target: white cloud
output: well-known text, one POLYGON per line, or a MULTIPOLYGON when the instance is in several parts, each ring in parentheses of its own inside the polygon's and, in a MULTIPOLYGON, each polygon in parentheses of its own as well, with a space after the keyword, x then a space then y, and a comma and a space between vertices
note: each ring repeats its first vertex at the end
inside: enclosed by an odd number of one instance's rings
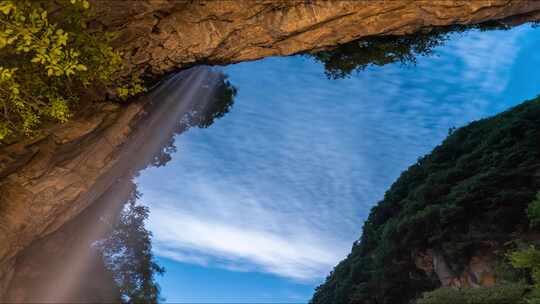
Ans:
POLYGON ((495 93, 500 93, 505 89, 509 79, 509 74, 510 70, 519 50, 522 37, 531 29, 527 26, 523 26, 507 31, 483 32, 478 31, 468 32, 462 37, 451 41, 447 50, 462 60, 465 65, 461 74, 465 81, 474 82, 474 84, 485 90, 489 90, 495 93))
POLYGON ((184 262, 239 271, 259 271, 304 281, 320 280, 349 252, 352 241, 358 238, 362 222, 371 208, 400 173, 444 138, 449 128, 492 114, 511 103, 498 95, 507 85, 512 64, 519 51, 518 41, 525 30, 521 28, 507 32, 466 34, 440 49, 440 57, 420 58, 417 68, 405 69, 395 65, 367 70, 350 79, 335 81, 324 81, 320 66, 297 58, 275 58, 229 67, 232 82, 240 87, 239 95, 231 113, 207 130, 191 130, 177 139, 178 152, 166 167, 148 169, 138 178, 144 201, 151 206, 149 225, 154 234, 154 249, 158 255, 184 262))
MULTIPOLYGON (((161 206, 152 210, 149 226, 155 235, 154 242, 156 253, 179 261, 207 265, 211 263, 228 269, 240 271, 258 270, 292 278, 300 280, 310 280, 324 275, 327 271, 341 256, 335 248, 328 248, 328 244, 321 244, 314 235, 293 233, 284 235, 274 232, 262 222, 257 228, 233 222, 223 222, 212 217, 196 216, 184 213, 180 210, 161 206)), ((259 220, 271 222, 275 215, 269 212, 263 215, 259 215, 259 220)), ((289 228, 294 228, 293 222, 289 228)))

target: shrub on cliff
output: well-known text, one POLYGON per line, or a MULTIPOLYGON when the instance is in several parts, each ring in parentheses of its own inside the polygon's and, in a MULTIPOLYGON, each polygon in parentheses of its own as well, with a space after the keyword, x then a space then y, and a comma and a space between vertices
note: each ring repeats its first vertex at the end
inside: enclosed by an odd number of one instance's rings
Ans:
POLYGON ((403 173, 385 194, 384 199, 374 207, 364 225, 361 239, 355 243, 349 256, 337 265, 324 284, 317 288, 311 303, 374 303, 406 303, 441 285, 436 277, 427 275, 416 267, 411 254, 416 250, 435 249, 444 256, 453 272, 460 273, 476 248, 486 241, 503 243, 514 238, 513 233, 525 232, 529 229, 527 215, 528 205, 535 197, 540 185, 540 98, 536 98, 493 117, 474 122, 451 133, 445 141, 403 173))
POLYGON ((540 251, 532 245, 525 249, 518 250, 510 254, 511 263, 515 268, 528 270, 533 283, 531 291, 527 296, 527 304, 540 304, 540 251))
POLYGON ((37 0, 0 1, 0 141, 10 135, 31 134, 45 120, 64 122, 70 118, 72 107, 77 103, 82 92, 89 87, 115 88, 120 98, 141 92, 143 88, 138 79, 122 84, 114 84, 122 67, 121 53, 115 50, 108 44, 114 36, 99 29, 91 29, 87 26, 91 13, 88 0, 41 1, 37 0))
MULTIPOLYGON (((531 304, 540 304, 540 250, 534 245, 530 244, 525 248, 517 249, 508 255, 512 266, 517 269, 525 270, 528 275, 528 280, 532 283, 531 290, 526 297, 526 303, 531 304)), ((529 219, 531 228, 535 229, 539 228, 540 218, 540 192, 538 192, 535 200, 530 203, 527 209, 527 215, 529 219)))
MULTIPOLYGON (((443 304, 447 303, 480 304, 505 304, 509 303, 520 304, 540 304, 540 251, 534 245, 530 245, 525 248, 512 251, 508 256, 511 266, 519 270, 525 270, 518 273, 513 273, 512 279, 504 278, 500 273, 496 273, 500 284, 493 287, 485 287, 461 289, 449 288, 440 288, 423 294, 422 298, 415 302, 418 304, 443 304), (527 284, 526 281, 531 281, 532 285, 527 284)), ((537 228, 540 220, 540 192, 538 192, 534 201, 530 203, 527 209, 527 215, 529 219, 531 228, 537 228)), ((502 262, 506 264, 507 260, 502 262)))
POLYGON ((422 298, 417 301, 416 304, 500 304, 525 304, 523 297, 528 287, 525 283, 510 283, 509 284, 499 285, 491 287, 471 288, 465 289, 443 288, 437 289, 433 291, 425 293, 422 298))

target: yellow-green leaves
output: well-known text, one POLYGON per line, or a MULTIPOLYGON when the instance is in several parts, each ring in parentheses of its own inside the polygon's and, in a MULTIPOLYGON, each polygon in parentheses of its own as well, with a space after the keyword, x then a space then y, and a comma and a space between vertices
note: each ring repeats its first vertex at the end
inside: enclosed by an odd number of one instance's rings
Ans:
POLYGON ((52 117, 54 117, 61 122, 67 122, 71 115, 70 109, 69 111, 68 101, 62 97, 60 96, 52 96, 48 99, 50 99, 48 110, 48 114, 52 117))
POLYGON ((9 15, 8 14, 16 9, 16 7, 12 1, 0 1, 0 12, 5 15, 9 15))
POLYGON ((74 5, 79 5, 83 8, 85 9, 89 9, 90 5, 89 1, 87 0, 70 0, 70 3, 74 5))
MULTIPOLYGON (((531 304, 540 304, 540 249, 533 245, 529 245, 528 247, 519 249, 508 254, 508 257, 512 266, 517 269, 524 269, 529 273, 532 279, 533 283, 531 290, 527 296, 526 303, 531 304)), ((538 192, 535 200, 529 204, 527 211, 531 228, 538 228, 540 224, 540 192, 538 192)))
POLYGON ((527 209, 527 213, 530 223, 531 228, 539 228, 540 226, 540 192, 538 192, 534 201, 529 204, 527 209))
POLYGON ((121 99, 125 99, 129 97, 130 96, 136 95, 145 91, 142 80, 137 77, 132 77, 131 81, 128 83, 124 85, 117 88, 117 94, 121 99))
POLYGON ((117 87, 117 92, 118 96, 122 98, 126 98, 129 94, 129 88, 125 87, 119 87, 118 89, 117 87))
POLYGON ((15 68, 8 69, 0 66, 0 83, 7 81, 13 78, 13 76, 17 69, 15 68))
POLYGON ((518 250, 509 254, 509 258, 512 266, 518 269, 523 269, 527 270, 530 274, 533 281, 533 285, 529 293, 526 298, 526 303, 535 304, 540 304, 540 251, 534 246, 532 245, 525 249, 518 250))
POLYGON ((11 130, 8 125, 7 123, 0 121, 0 139, 3 138, 4 138, 11 134, 11 130))
POLYGON ((90 14, 88 9, 90 5, 87 0, 55 0, 55 14, 49 14, 46 6, 51 4, 46 1, 24 0, 10 1, 0 0, 0 142, 11 134, 31 134, 40 124, 42 120, 65 122, 72 116, 70 108, 77 102, 83 90, 90 86, 103 87, 115 90, 122 99, 144 91, 141 81, 137 78, 122 84, 116 84, 119 72, 124 68, 121 53, 109 46, 114 34, 100 31, 88 31, 86 24, 90 14))
POLYGON ((0 49, 1 49, 10 44, 13 44, 17 37, 12 35, 13 31, 11 29, 7 29, 7 30, 0 32, 0 49))
POLYGON ((0 66, 0 93, 4 102, 8 102, 14 99, 19 95, 20 91, 20 86, 15 80, 15 73, 17 70, 17 68, 5 68, 0 66))

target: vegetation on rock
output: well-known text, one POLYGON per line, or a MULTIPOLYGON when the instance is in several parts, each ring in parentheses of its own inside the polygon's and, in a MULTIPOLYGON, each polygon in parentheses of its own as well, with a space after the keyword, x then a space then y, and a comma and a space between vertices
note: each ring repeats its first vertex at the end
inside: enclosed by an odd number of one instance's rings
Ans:
POLYGON ((492 287, 460 289, 448 288, 441 288, 424 294, 423 297, 416 302, 418 304, 490 304, 525 304, 523 298, 523 297, 528 287, 525 283, 511 283, 507 284, 497 285, 492 287))
POLYGON ((333 79, 347 78, 351 73, 361 71, 370 66, 381 66, 392 63, 411 64, 415 64, 417 56, 427 56, 432 55, 435 48, 444 44, 452 33, 460 33, 468 30, 475 29, 482 31, 491 30, 501 30, 510 29, 507 25, 495 21, 474 25, 458 25, 432 28, 425 31, 407 35, 391 36, 376 36, 364 38, 344 44, 332 49, 310 54, 316 61, 321 62, 324 66, 327 77, 333 79))
MULTIPOLYGON (((528 276, 527 279, 532 284, 530 293, 527 294, 526 301, 529 304, 540 304, 540 250, 536 248, 536 246, 532 244, 526 244, 525 248, 518 249, 510 253, 508 257, 512 266, 518 269, 525 269, 528 276)), ((535 229, 539 228, 540 218, 540 192, 538 192, 535 200, 528 205, 527 214, 530 221, 530 228, 535 229)))
MULTIPOLYGON (((423 294, 422 298, 415 303, 420 304, 436 304, 455 303, 478 304, 505 304, 509 303, 522 304, 536 304, 540 303, 540 251, 535 246, 518 239, 514 243, 518 242, 523 248, 510 251, 506 258, 499 258, 499 269, 496 269, 498 284, 491 287, 465 288, 461 289, 451 288, 440 288, 423 294)), ((540 191, 536 200, 529 204, 528 213, 531 228, 535 228, 540 218, 540 214, 530 211, 539 207, 540 203, 540 191)))
POLYGON ((80 99, 85 90, 92 88, 114 91, 117 96, 124 98, 144 90, 140 80, 135 78, 119 83, 115 83, 123 67, 121 53, 109 46, 114 34, 87 26, 92 15, 88 0, 67 0, 54 2, 42 0, 1 0, 0 5, 0 117, 0 141, 11 135, 32 134, 43 121, 51 121, 66 122, 72 115, 72 109, 80 99))
MULTIPOLYGON (((440 286, 438 278, 433 275, 429 276, 417 268, 412 258, 414 250, 435 249, 444 256, 455 273, 461 273, 474 251, 487 241, 499 244, 514 240, 519 235, 530 231, 527 214, 536 214, 536 205, 528 206, 540 188, 540 97, 491 118, 474 122, 451 133, 445 141, 403 173, 386 193, 383 200, 374 207, 364 225, 361 239, 353 245, 352 251, 347 258, 337 265, 324 284, 317 288, 311 303, 393 303, 407 303, 440 286)), ((514 255, 514 265, 531 269, 535 278, 536 255, 514 255), (518 256, 527 261, 515 263, 518 256)))
MULTIPOLYGON (((158 265, 153 256, 151 240, 152 234, 145 226, 145 222, 148 218, 150 212, 149 208, 137 202, 142 196, 133 183, 134 190, 130 194, 111 235, 99 243, 105 265, 111 273, 124 303, 156 303, 160 301, 160 288, 155 279, 157 275, 163 274, 164 268, 158 265)), ((207 128, 217 120, 227 114, 233 105, 237 90, 227 79, 225 74, 218 80, 212 99, 207 103, 194 103, 186 115, 179 120, 179 124, 169 133, 167 139, 146 166, 164 167, 172 158, 172 154, 176 152, 176 146, 174 145, 175 135, 180 134, 193 127, 207 128)))

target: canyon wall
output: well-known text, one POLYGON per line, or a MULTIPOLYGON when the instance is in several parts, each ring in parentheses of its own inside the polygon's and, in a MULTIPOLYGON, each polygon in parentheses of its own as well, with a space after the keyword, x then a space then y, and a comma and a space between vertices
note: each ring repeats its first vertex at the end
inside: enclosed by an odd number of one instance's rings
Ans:
POLYGON ((524 0, 396 0, 392 1, 372 0, 332 1, 297 0, 229 1, 184 1, 162 0, 128 1, 104 1, 94 1, 98 17, 96 21, 105 28, 120 33, 114 45, 124 50, 129 65, 134 69, 158 75, 189 65, 198 63, 227 64, 273 56, 284 56, 327 48, 363 37, 377 35, 397 35, 411 33, 427 27, 457 24, 472 24, 524 14, 539 12, 540 2, 524 0))
MULTIPOLYGON (((328 48, 366 36, 410 33, 428 27, 455 24, 470 24, 520 15, 527 19, 540 13, 540 1, 483 0, 469 1, 421 1, 411 0, 389 1, 223 1, 178 1, 156 0, 132 1, 94 1, 92 6, 98 11, 93 25, 120 33, 114 44, 124 51, 130 72, 141 72, 155 77, 199 63, 226 64, 272 56, 280 56, 328 48)), ((43 131, 40 136, 7 146, 0 146, 0 295, 9 282, 17 254, 32 243, 53 232, 78 214, 104 193, 113 181, 110 171, 122 161, 121 147, 132 141, 134 131, 153 103, 145 97, 126 106, 103 103, 94 105, 82 116, 66 124, 52 127, 43 131)), ((144 145, 145 141, 138 138, 139 144, 144 145)))

